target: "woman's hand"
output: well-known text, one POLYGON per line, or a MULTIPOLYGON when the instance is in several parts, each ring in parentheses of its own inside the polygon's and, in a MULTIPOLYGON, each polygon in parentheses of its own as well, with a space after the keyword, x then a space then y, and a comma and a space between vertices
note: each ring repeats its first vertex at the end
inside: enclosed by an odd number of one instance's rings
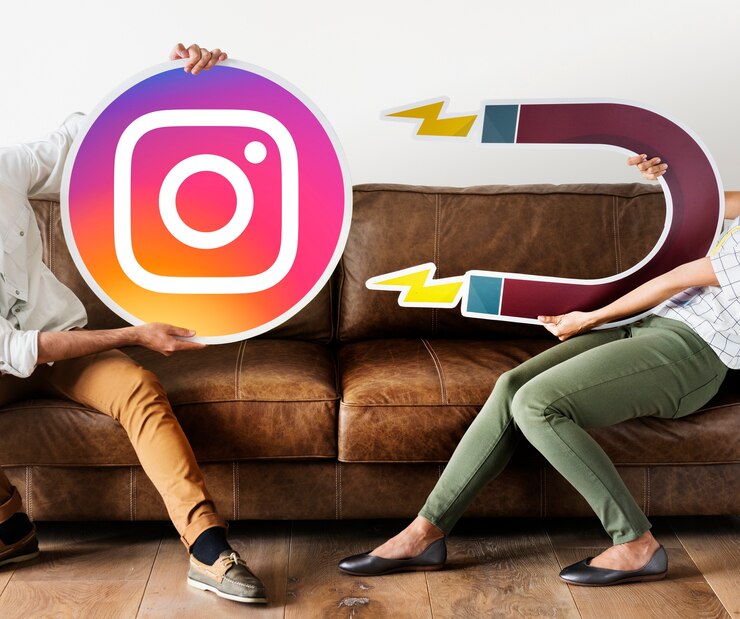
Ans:
POLYGON ((648 180, 656 180, 666 172, 668 168, 667 164, 661 162, 660 157, 655 157, 648 159, 646 154, 642 154, 627 158, 627 164, 631 166, 637 166, 643 177, 648 180))
POLYGON ((566 314, 555 316, 538 316, 538 320, 542 323, 545 328, 562 341, 579 334, 587 331, 597 325, 591 312, 586 312, 574 311, 566 314))
POLYGON ((187 48, 179 42, 172 50, 170 54, 170 60, 189 59, 184 68, 185 71, 196 75, 202 70, 207 70, 213 67, 219 62, 227 59, 227 54, 216 48, 210 51, 195 44, 191 45, 187 48))

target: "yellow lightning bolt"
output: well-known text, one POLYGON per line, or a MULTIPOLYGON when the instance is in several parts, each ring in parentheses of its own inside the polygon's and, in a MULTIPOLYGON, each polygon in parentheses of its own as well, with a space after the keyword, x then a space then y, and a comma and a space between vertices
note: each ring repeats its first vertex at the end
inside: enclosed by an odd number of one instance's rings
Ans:
POLYGON ((399 111, 387 113, 386 116, 393 117, 422 119, 416 135, 466 137, 478 115, 472 115, 443 118, 439 117, 446 101, 442 100, 437 102, 399 111))
POLYGON ((460 300, 464 276, 452 277, 432 280, 437 268, 432 262, 416 266, 370 278, 366 283, 367 288, 374 290, 396 290, 402 293, 399 297, 399 305, 407 307, 453 308, 460 300))

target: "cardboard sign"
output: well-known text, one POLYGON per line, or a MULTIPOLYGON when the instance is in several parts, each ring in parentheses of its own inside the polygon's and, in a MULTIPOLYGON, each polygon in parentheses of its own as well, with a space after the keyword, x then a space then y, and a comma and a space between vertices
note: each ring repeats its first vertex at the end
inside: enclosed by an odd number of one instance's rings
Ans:
MULTIPOLYGON (((487 147, 528 147, 607 148, 628 155, 646 153, 670 162, 669 170, 660 180, 666 199, 666 219, 662 234, 648 255, 630 269, 609 277, 597 279, 570 279, 500 272, 492 265, 471 265, 471 270, 457 277, 434 280, 435 264, 428 263, 373 277, 365 284, 372 290, 401 290, 399 305, 413 307, 454 307, 460 300, 462 313, 469 317, 539 324, 537 315, 557 315, 576 310, 588 311, 604 306, 645 282, 682 264, 705 256, 713 246, 720 229, 724 210, 724 197, 717 169, 709 153, 696 136, 677 122, 637 104, 611 101, 534 101, 530 102, 485 102, 480 116, 480 142, 487 147)), ((407 109, 390 111, 388 117, 421 118, 419 135, 464 139, 468 138, 477 116, 439 118, 444 100, 407 109)), ((613 326, 636 319, 632 317, 613 326)))
POLYGON ((195 330, 199 340, 217 344, 251 337, 279 325, 304 307, 326 283, 343 252, 351 218, 351 185, 341 148, 328 122, 304 95, 283 79, 257 67, 230 60, 196 76, 183 72, 181 63, 163 63, 131 79, 97 106, 67 160, 62 197, 63 229, 75 263, 89 285, 112 310, 131 323, 166 322, 195 330))

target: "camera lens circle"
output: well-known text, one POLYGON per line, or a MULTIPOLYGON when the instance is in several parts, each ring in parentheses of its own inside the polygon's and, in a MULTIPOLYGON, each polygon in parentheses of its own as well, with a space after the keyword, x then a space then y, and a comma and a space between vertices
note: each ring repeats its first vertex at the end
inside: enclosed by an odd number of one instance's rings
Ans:
POLYGON ((164 224, 173 236, 185 245, 201 249, 213 249, 227 245, 237 239, 247 227, 253 213, 254 199, 251 184, 241 168, 232 161, 221 156, 209 154, 199 154, 185 159, 176 164, 167 174, 162 183, 159 196, 160 213, 164 224), (201 172, 213 172, 222 176, 232 185, 236 196, 236 207, 232 218, 221 228, 211 231, 196 230, 184 222, 177 209, 176 199, 178 190, 184 181, 191 176, 201 172))
POLYGON ((267 149, 263 143, 258 141, 252 141, 247 144, 244 151, 245 158, 252 164, 258 164, 263 162, 267 154, 267 149))

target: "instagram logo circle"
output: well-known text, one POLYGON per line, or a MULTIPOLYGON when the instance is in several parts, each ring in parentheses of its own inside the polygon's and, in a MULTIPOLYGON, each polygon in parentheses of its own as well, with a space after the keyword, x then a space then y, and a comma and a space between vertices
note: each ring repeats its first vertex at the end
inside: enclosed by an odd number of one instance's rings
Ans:
POLYGON ((196 77, 167 62, 131 79, 96 108, 74 145, 66 164, 62 194, 62 215, 66 239, 75 263, 89 285, 109 308, 131 323, 167 322, 196 330, 199 341, 222 343, 253 337, 280 324, 302 309, 326 284, 344 249, 351 219, 351 186, 344 157, 333 131, 317 108, 291 84, 260 68, 230 60, 196 77))

